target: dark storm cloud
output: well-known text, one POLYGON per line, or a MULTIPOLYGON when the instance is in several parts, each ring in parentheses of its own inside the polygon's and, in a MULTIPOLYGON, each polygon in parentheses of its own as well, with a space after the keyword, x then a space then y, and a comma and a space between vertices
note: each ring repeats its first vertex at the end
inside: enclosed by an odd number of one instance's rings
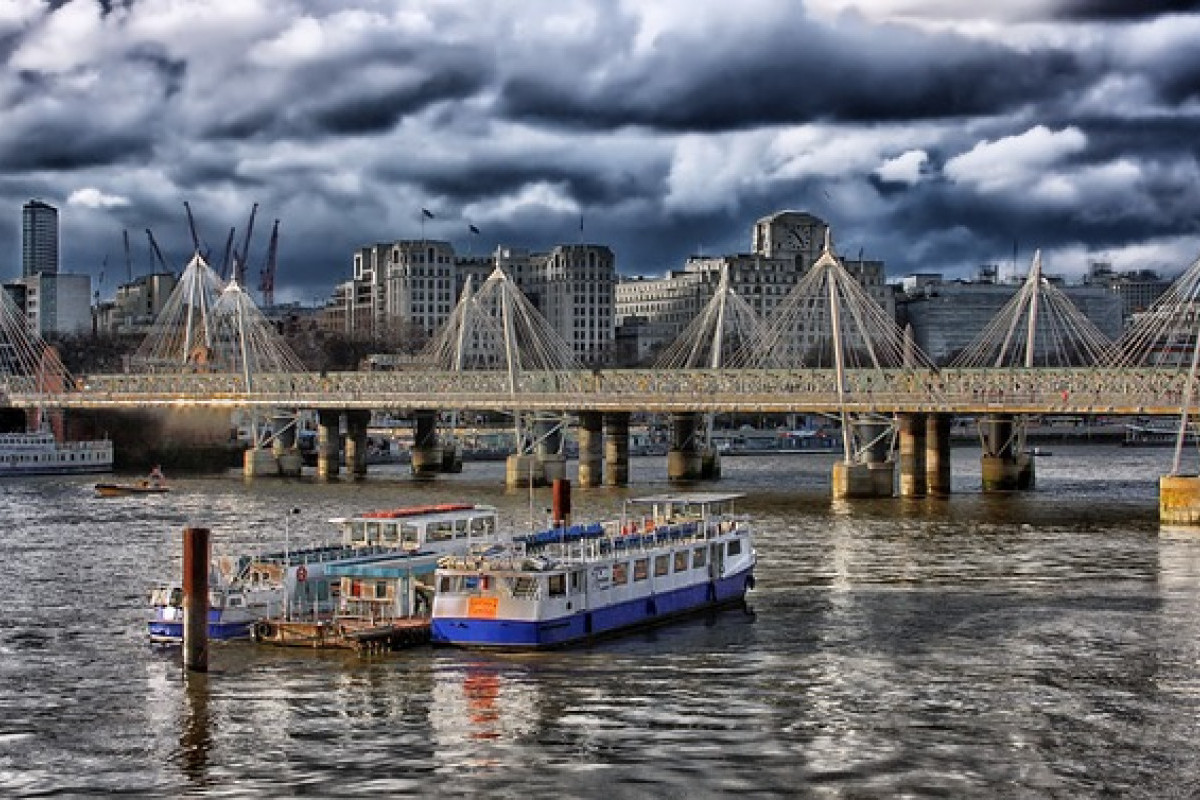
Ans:
POLYGON ((807 121, 874 122, 947 118, 1004 112, 1082 88, 1088 79, 1074 55, 1058 49, 1025 53, 955 35, 933 35, 887 26, 857 31, 813 24, 763 29, 761 41, 700 40, 665 35, 647 58, 629 57, 599 80, 578 80, 575 74, 533 69, 511 78, 504 87, 503 105, 509 115, 571 126, 605 127, 641 125, 672 130, 722 130, 807 121))
POLYGON ((251 204, 261 203, 250 260, 257 271, 273 219, 281 218, 279 296, 322 297, 348 277, 355 247, 427 234, 478 254, 502 245, 539 249, 583 239, 612 246, 622 272, 658 273, 680 268, 688 254, 746 252, 754 219, 784 208, 807 209, 834 224, 838 247, 885 260, 892 277, 916 270, 961 273, 989 260, 1010 260, 1015 239, 1024 263, 1035 246, 1082 250, 1155 248, 1168 256, 1193 245, 1200 195, 1195 142, 1200 131, 1200 22, 1189 3, 1050 2, 1013 19, 1022 5, 993 9, 994 18, 946 18, 944 1, 900 3, 924 25, 886 15, 896 3, 774 2, 621 5, 607 2, 492 4, 183 0, 171 3, 78 1, 39 7, 0 25, 0 97, 6 112, 0 131, 0 193, 13 225, 0 227, 1 269, 20 253, 14 230, 20 204, 35 195, 60 205, 70 264, 119 262, 122 229, 129 229, 140 264, 147 258, 144 228, 151 227, 167 255, 181 260, 191 246, 181 201, 190 200, 206 244, 219 256, 231 226, 240 245, 251 204), (421 227, 422 206, 438 213, 421 227))

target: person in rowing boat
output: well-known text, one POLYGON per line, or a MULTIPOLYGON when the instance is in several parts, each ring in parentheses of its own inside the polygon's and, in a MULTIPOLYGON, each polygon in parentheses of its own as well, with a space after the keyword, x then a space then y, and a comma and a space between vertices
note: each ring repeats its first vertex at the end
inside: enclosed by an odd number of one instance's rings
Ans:
POLYGON ((165 481, 165 477, 159 464, 154 465, 154 466, 149 474, 148 479, 145 483, 156 488, 162 486, 165 481))

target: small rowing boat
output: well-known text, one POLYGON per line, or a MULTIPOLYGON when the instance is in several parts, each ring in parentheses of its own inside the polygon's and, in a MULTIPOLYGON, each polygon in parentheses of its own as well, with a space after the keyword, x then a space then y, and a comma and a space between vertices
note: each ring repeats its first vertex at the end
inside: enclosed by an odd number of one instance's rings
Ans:
POLYGON ((96 494, 100 497, 115 497, 142 494, 160 494, 170 492, 170 487, 147 480, 142 480, 136 483, 99 483, 95 485, 96 494))

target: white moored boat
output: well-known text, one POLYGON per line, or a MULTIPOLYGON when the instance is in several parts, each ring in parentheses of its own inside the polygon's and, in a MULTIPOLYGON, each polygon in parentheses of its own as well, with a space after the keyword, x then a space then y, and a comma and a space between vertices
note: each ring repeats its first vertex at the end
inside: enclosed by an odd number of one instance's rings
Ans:
POLYGON ((527 649, 560 646, 657 622, 701 609, 744 601, 745 592, 753 586, 756 559, 749 518, 733 511, 740 494, 674 493, 630 500, 620 520, 552 530, 523 537, 479 555, 443 558, 437 571, 430 637, 435 644, 498 648, 527 649))
MULTIPOLYGON (((209 639, 251 638, 256 622, 272 619, 328 616, 339 606, 342 574, 348 566, 392 561, 403 556, 465 552, 471 547, 495 543, 498 514, 494 506, 471 504, 437 504, 368 512, 330 520, 341 530, 340 542, 321 546, 214 559, 209 576, 209 639)), ((180 581, 162 582, 151 591, 151 608, 148 629, 151 641, 170 643, 183 640, 183 593, 180 581)), ((427 577, 432 580, 432 564, 427 577)))
POLYGON ((110 440, 73 441, 59 442, 48 428, 43 427, 39 430, 30 432, 0 433, 0 477, 34 475, 99 473, 111 471, 113 466, 113 446, 110 440))

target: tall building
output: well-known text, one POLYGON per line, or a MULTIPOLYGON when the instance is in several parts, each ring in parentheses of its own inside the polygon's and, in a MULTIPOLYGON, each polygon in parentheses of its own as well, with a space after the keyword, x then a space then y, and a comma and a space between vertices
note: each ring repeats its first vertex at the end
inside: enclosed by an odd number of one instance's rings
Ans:
POLYGON ((326 316, 327 324, 337 324, 347 334, 384 338, 402 346, 430 337, 449 320, 469 277, 477 290, 496 267, 500 267, 569 345, 582 364, 603 365, 611 355, 614 327, 615 258, 610 248, 600 245, 559 245, 548 253, 535 253, 523 248, 498 247, 491 256, 459 256, 449 242, 423 239, 381 243, 358 249, 353 256, 353 279, 337 287, 326 316))
MULTIPOLYGON (((638 329, 637 342, 629 346, 644 361, 656 349, 674 340, 699 313, 714 295, 722 269, 727 269, 731 288, 764 320, 771 315, 822 254, 828 225, 816 216, 802 211, 780 211, 757 220, 751 231, 751 252, 712 257, 694 256, 687 259, 682 270, 673 270, 661 278, 624 278, 616 287, 616 320, 619 327, 631 322, 638 329)), ((895 315, 894 294, 886 284, 883 261, 860 260, 844 262, 846 268, 891 317, 895 315)))
POLYGON ((58 212, 56 208, 39 200, 34 199, 27 202, 22 209, 22 277, 27 278, 41 273, 52 274, 59 272, 58 223, 58 212))

